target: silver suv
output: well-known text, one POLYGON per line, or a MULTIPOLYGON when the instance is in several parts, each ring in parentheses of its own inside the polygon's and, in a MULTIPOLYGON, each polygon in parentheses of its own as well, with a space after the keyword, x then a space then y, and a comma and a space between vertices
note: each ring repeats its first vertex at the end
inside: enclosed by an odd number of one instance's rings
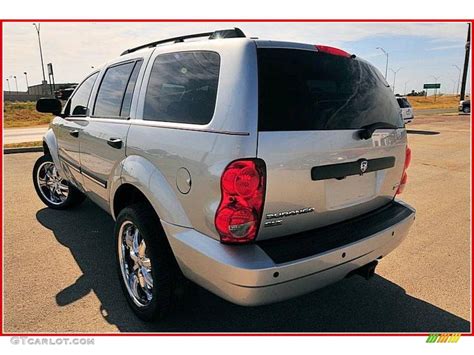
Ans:
POLYGON ((86 196, 110 214, 116 222, 115 234, 118 272, 127 300, 138 316, 146 320, 160 318, 175 304, 179 288, 189 279, 227 300, 240 305, 259 305, 283 300, 307 293, 354 274, 372 277, 377 262, 399 245, 406 236, 415 218, 414 209, 395 198, 405 187, 411 154, 407 144, 407 135, 396 99, 378 70, 366 62, 339 49, 326 46, 246 38, 240 29, 231 29, 185 36, 154 42, 130 49, 87 77, 76 89, 64 107, 56 99, 40 99, 37 104, 37 111, 52 113, 56 116, 44 138, 44 154, 35 164, 33 174, 35 188, 44 203, 53 209, 64 209, 80 203, 86 196), (198 37, 206 37, 201 41, 187 41, 198 37))

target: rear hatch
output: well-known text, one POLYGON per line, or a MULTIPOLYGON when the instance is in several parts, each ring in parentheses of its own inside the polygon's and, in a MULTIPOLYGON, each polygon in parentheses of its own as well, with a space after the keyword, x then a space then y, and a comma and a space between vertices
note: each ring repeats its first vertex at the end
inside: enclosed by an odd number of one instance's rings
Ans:
POLYGON ((335 223, 367 213, 392 201, 396 193, 403 172, 406 144, 406 133, 397 102, 390 88, 378 71, 366 62, 346 55, 337 55, 315 50, 308 50, 307 45, 304 49, 257 47, 259 75, 259 127, 257 156, 266 162, 267 182, 264 209, 258 239, 266 239, 293 234, 335 223), (371 138, 362 139, 360 133, 372 134, 371 138), (368 126, 373 129, 360 129, 368 126))
POLYGON ((406 98, 401 97, 397 97, 397 101, 399 105, 403 119, 412 119, 413 117, 413 110, 409 102, 406 98))

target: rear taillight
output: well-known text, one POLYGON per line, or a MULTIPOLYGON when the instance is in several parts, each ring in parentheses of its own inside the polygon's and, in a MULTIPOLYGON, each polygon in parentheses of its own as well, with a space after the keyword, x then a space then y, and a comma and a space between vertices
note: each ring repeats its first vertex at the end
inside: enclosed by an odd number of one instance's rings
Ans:
POLYGON ((406 150, 406 154, 405 159, 403 172, 398 189, 397 190, 396 194, 400 194, 403 192, 407 182, 408 178, 406 171, 408 168, 411 162, 411 150, 407 145, 406 150))
POLYGON ((315 45, 316 49, 320 52, 338 56, 349 57, 351 57, 351 55, 347 52, 338 48, 333 47, 329 46, 321 45, 315 45))
POLYGON ((257 234, 262 215, 266 181, 265 180, 266 171, 264 162, 259 159, 244 159, 231 162, 224 171, 221 178, 221 189, 222 197, 215 216, 215 225, 220 237, 221 242, 226 243, 247 243, 253 241, 257 234))

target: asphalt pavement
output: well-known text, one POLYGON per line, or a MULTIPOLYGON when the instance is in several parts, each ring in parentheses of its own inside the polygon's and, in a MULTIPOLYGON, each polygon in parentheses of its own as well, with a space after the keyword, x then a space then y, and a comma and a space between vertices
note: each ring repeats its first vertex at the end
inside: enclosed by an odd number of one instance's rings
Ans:
POLYGON ((417 209, 417 217, 408 237, 400 247, 380 261, 374 278, 368 281, 356 276, 301 297, 272 305, 249 308, 233 305, 200 288, 166 320, 148 324, 137 319, 128 307, 119 285, 114 256, 113 219, 88 200, 78 207, 67 211, 57 211, 46 208, 36 196, 31 179, 31 170, 40 153, 11 154, 4 157, 4 332, 337 332, 465 332, 470 330, 470 272, 469 195, 470 169, 469 152, 470 116, 437 116, 415 120, 409 127, 409 142, 413 152, 408 185, 402 198, 417 209))

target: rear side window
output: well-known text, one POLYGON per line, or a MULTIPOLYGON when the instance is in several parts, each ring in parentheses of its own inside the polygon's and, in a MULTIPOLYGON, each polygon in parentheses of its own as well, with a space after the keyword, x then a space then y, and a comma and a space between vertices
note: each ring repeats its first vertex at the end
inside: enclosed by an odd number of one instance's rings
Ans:
POLYGON ((142 61, 137 61, 134 68, 129 80, 126 91, 123 99, 122 106, 120 114, 121 117, 129 117, 132 99, 138 76, 142 63, 142 61))
POLYGON ((133 92, 138 74, 141 65, 141 61, 136 62, 130 62, 118 65, 115 65, 107 69, 99 88, 94 109, 93 115, 97 117, 129 117, 131 103, 133 92))
POLYGON ((397 102, 390 88, 385 85, 376 69, 361 60, 311 51, 284 49, 266 49, 258 49, 259 87, 259 131, 335 130, 348 129, 358 129, 363 126, 378 122, 388 123, 400 127, 404 127, 397 102))
POLYGON ((66 116, 87 116, 88 103, 91 93, 93 87, 99 73, 95 73, 90 76, 83 81, 77 89, 74 94, 71 98, 66 107, 65 112, 66 116))
POLYGON ((158 55, 155 60, 151 72, 145 98, 143 119, 146 120, 195 124, 206 124, 210 122, 214 113, 218 85, 220 62, 218 53, 205 51, 197 51, 195 52, 182 52, 158 55))

